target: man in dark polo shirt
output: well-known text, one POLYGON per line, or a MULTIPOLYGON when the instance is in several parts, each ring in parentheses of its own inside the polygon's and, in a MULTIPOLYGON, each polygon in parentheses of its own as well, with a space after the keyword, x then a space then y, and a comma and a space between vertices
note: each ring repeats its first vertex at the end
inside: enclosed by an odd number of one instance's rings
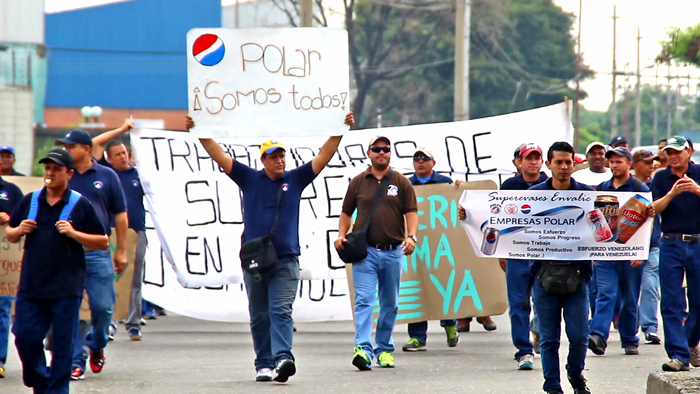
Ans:
MULTIPOLYGON (((534 340, 539 344, 539 332, 536 319, 530 324, 530 303, 531 285, 533 278, 529 268, 529 260, 509 259, 499 259, 501 266, 505 271, 511 328, 511 335, 513 344, 517 350, 513 358, 518 362, 518 370, 533 370, 535 347, 530 340, 530 332, 532 328, 534 340)), ((543 163, 543 156, 541 148, 535 144, 530 143, 521 145, 518 162, 520 166, 519 174, 503 182, 500 190, 526 190, 533 186, 546 181, 548 177, 541 170, 543 163)))
MULTIPOLYGON (((5 364, 7 360, 11 315, 12 297, 0 297, 0 378, 5 378, 5 364)), ((19 187, 12 183, 5 180, 0 175, 0 226, 5 225, 9 222, 12 211, 16 204, 22 199, 23 195, 19 187)))
POLYGON ((371 370, 371 362, 376 354, 378 367, 391 368, 395 366, 393 354, 394 346, 392 336, 398 309, 398 299, 403 255, 410 255, 414 251, 418 224, 417 205, 415 192, 410 182, 401 174, 391 170, 389 164, 391 156, 390 140, 382 135, 371 139, 367 153, 372 165, 351 180, 344 200, 340 218, 338 238, 334 243, 335 249, 342 249, 356 209, 357 213, 356 227, 363 227, 380 187, 385 186, 380 183, 385 176, 389 176, 389 186, 382 194, 367 231, 368 254, 365 259, 352 264, 352 273, 355 296, 354 305, 355 327, 355 350, 352 362, 360 371, 371 370), (376 346, 372 346, 372 316, 375 303, 377 288, 379 299, 379 316, 375 335, 376 346))
POLYGON ((142 299, 141 292, 143 283, 145 254, 148 243, 146 235, 145 216, 145 209, 143 205, 143 191, 136 167, 130 163, 128 150, 124 144, 114 138, 130 130, 134 125, 133 120, 127 120, 120 128, 100 134, 92 139, 93 144, 92 155, 99 163, 113 169, 116 173, 120 181, 126 199, 129 228, 135 231, 138 237, 134 265, 134 272, 126 323, 126 329, 131 340, 140 341, 142 337, 140 326, 142 307, 142 299), (103 157, 105 152, 108 158, 103 157))
POLYGON ((670 360, 661 365, 664 371, 689 371, 689 363, 696 367, 700 367, 700 356, 698 345, 700 338, 700 325, 697 318, 700 308, 700 217, 697 213, 700 209, 700 166, 690 162, 691 150, 686 139, 680 136, 673 136, 667 140, 663 149, 668 159, 668 167, 657 172, 653 177, 651 189, 654 200, 653 206, 661 216, 660 262, 659 271, 661 294, 660 306, 664 329, 664 346, 670 360), (688 318, 685 317, 686 295, 683 287, 684 274, 686 276, 687 291, 688 318))
MULTIPOLYGON (((421 185, 445 183, 452 184, 452 179, 436 172, 433 169, 436 163, 433 153, 429 150, 425 148, 420 148, 414 152, 413 159, 413 164, 415 172, 409 179, 413 186, 421 185)), ((410 339, 402 348, 403 351, 411 352, 418 351, 426 351, 428 321, 408 323, 408 334, 410 339)), ((459 335, 456 328, 457 319, 442 319, 439 324, 445 329, 447 340, 448 347, 455 347, 459 342, 459 335)), ((458 186, 462 181, 457 181, 456 185, 458 186)))
MULTIPOLYGON (((279 261, 276 265, 255 275, 244 271, 244 280, 249 302, 250 323, 255 352, 256 381, 263 382, 270 381, 285 382, 297 372, 292 352, 293 332, 292 307, 299 284, 299 208, 302 192, 315 178, 333 157, 343 136, 332 136, 324 143, 315 159, 290 171, 286 171, 286 150, 281 142, 276 140, 265 141, 260 148, 263 170, 255 170, 233 159, 227 155, 215 140, 200 138, 200 142, 212 158, 239 187, 243 194, 244 226, 244 242, 269 235, 274 221, 278 193, 281 187, 282 195, 279 210, 279 220, 272 242, 279 261), (273 379, 273 367, 277 375, 273 379)), ((345 125, 354 125, 354 117, 351 111, 345 118, 345 125)), ((186 126, 189 130, 195 126, 191 116, 186 116, 186 126)))
POLYGON ((71 191, 68 183, 74 173, 74 162, 72 156, 64 149, 54 149, 38 162, 44 164, 45 186, 37 197, 33 197, 33 193, 27 194, 13 210, 7 232, 8 241, 16 243, 25 235, 23 261, 16 303, 16 316, 13 328, 17 350, 23 365, 23 377, 25 385, 34 389, 34 393, 68 393, 72 366, 74 333, 78 330, 79 311, 85 285, 86 267, 84 248, 103 251, 109 247, 109 241, 92 205, 85 197, 71 191), (47 368, 43 342, 52 325, 54 338, 51 366, 47 368), (30 209, 33 199, 38 203, 36 211, 30 209), (65 210, 69 214, 66 220, 61 220, 65 210))
MULTIPOLYGON (((541 339, 541 358, 545 382, 542 389, 549 394, 563 394, 560 378, 559 357, 561 318, 563 313, 569 345, 569 351, 566 367, 568 378, 574 390, 574 394, 591 394, 582 373, 584 368, 587 349, 588 329, 588 287, 592 270, 592 261, 572 261, 580 273, 580 284, 574 293, 563 295, 550 294, 545 291, 539 279, 540 271, 543 262, 538 260, 530 260, 530 271, 535 278, 532 289, 535 308, 537 312, 541 339)), ((571 176, 574 166, 574 149, 568 142, 556 142, 549 148, 546 164, 552 173, 552 177, 541 183, 533 186, 528 190, 582 190, 593 191, 592 187, 576 182, 571 176)))
MULTIPOLYGON (((595 355, 603 355, 606 350, 610 329, 610 325, 616 312, 620 313, 618 327, 622 346, 625 355, 637 355, 639 342, 637 335, 638 313, 638 308, 643 268, 643 260, 620 260, 616 261, 598 260, 595 263, 595 278, 597 289, 595 305, 595 311, 590 324, 590 333, 588 341, 588 347, 595 355), (620 309, 616 309, 616 300, 622 301, 620 309)), ((596 190, 601 191, 628 192, 649 192, 648 187, 640 180, 630 174, 630 168, 632 161, 632 155, 625 146, 620 145, 606 152, 605 156, 608 161, 612 175, 611 179, 600 184, 596 190)))
MULTIPOLYGON (((128 226, 125 197, 119 180, 114 171, 97 163, 91 156, 92 140, 89 134, 81 129, 73 129, 64 138, 57 140, 56 144, 64 145, 75 161, 75 171, 69 182, 70 187, 80 193, 91 202, 108 236, 110 232, 112 221, 116 230, 117 245, 113 260, 109 250, 85 250, 87 273, 85 288, 88 294, 91 313, 91 329, 84 338, 84 342, 89 351, 90 367, 93 373, 101 372, 105 362, 104 349, 108 340, 112 314, 116 296, 113 282, 115 272, 120 273, 126 266, 126 233, 128 226)), ((83 379, 87 358, 83 352, 83 336, 81 330, 76 330, 76 339, 74 343, 74 355, 72 377, 75 380, 83 379)))
POLYGON ((13 147, 8 145, 2 145, 0 148, 0 175, 11 176, 25 176, 24 174, 17 172, 14 168, 15 160, 15 151, 13 147))

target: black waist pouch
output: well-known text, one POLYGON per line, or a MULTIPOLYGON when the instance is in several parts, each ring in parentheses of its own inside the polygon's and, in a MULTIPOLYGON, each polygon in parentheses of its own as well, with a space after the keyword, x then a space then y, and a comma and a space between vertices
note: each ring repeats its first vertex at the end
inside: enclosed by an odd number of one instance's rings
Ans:
POLYGON ((277 255, 273 245, 271 237, 267 236, 263 236, 249 241, 242 244, 240 254, 243 269, 248 272, 254 274, 258 273, 276 265, 278 261, 277 255))
POLYGON ((354 231, 346 235, 347 242, 343 243, 343 249, 341 250, 336 249, 337 252, 342 261, 349 264, 358 262, 366 258, 368 253, 367 250, 368 245, 366 237, 366 231, 362 229, 360 230, 354 231))
POLYGON ((581 281, 581 271, 579 262, 559 261, 541 261, 537 277, 546 293, 553 295, 565 295, 575 293, 577 290, 581 281))

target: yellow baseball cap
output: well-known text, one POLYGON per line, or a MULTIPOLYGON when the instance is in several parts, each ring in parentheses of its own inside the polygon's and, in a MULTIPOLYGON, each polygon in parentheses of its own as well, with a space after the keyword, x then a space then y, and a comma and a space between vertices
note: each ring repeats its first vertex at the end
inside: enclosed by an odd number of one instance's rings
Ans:
POLYGON ((261 150, 261 155, 264 154, 270 154, 276 150, 277 149, 281 149, 286 151, 283 144, 280 141, 276 140, 267 140, 262 144, 260 148, 261 150))

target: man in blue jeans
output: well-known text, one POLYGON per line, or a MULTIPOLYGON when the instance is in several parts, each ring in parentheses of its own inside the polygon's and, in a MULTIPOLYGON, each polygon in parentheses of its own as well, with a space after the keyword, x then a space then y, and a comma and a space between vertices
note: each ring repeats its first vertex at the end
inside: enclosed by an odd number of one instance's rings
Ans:
MULTIPOLYGON (((580 283, 575 292, 563 295, 546 293, 539 278, 541 268, 546 262, 532 259, 530 266, 531 273, 535 278, 532 290, 535 308, 537 312, 541 337, 541 352, 544 381, 543 390, 549 394, 563 394, 560 378, 559 353, 561 330, 561 318, 563 313, 569 346, 566 368, 568 379, 574 390, 574 394, 591 394, 582 372, 585 366, 588 332, 588 286, 592 268, 591 261, 572 261, 572 265, 578 266, 580 283)), ((592 187, 577 182, 572 178, 574 149, 568 142, 555 142, 548 151, 546 164, 552 173, 552 177, 540 184, 533 186, 528 190, 582 190, 593 191, 592 187)))
MULTIPOLYGON (((511 328, 511 334, 513 345, 518 349, 513 358, 518 362, 518 370, 533 370, 534 354, 533 344, 530 340, 531 325, 537 326, 536 321, 530 322, 530 304, 531 284, 533 280, 529 267, 529 260, 509 259, 498 259, 505 271, 511 328)), ((519 173, 515 176, 504 181, 500 190, 527 190, 531 187, 546 181, 548 177, 541 170, 543 163, 542 150, 538 145, 530 143, 522 145, 517 162, 519 166, 519 173)), ((539 334, 539 329, 533 330, 539 334)))
POLYGON ((25 385, 32 388, 34 393, 68 394, 71 375, 74 334, 78 329, 79 310, 86 280, 86 261, 83 249, 106 250, 110 244, 93 206, 86 198, 72 191, 68 185, 69 181, 74 174, 74 162, 72 156, 63 149, 54 149, 38 162, 44 165, 45 187, 34 193, 27 194, 13 210, 7 231, 8 242, 16 243, 25 236, 22 268, 17 296, 15 322, 13 328, 17 350, 23 366, 23 380, 25 385), (47 367, 43 343, 51 325, 54 339, 51 366, 47 367))
POLYGON ((99 164, 92 158, 92 140, 89 133, 81 129, 73 129, 63 138, 56 141, 56 145, 63 145, 75 160, 75 171, 69 182, 70 187, 84 196, 91 202, 108 236, 111 232, 111 223, 114 223, 117 242, 116 251, 112 259, 109 250, 96 250, 85 248, 85 255, 87 271, 87 278, 85 282, 85 289, 88 295, 91 314, 90 330, 84 337, 81 329, 75 332, 72 379, 77 380, 84 379, 87 357, 83 350, 83 344, 87 346, 90 368, 93 373, 101 373, 106 360, 104 352, 109 336, 109 331, 116 295, 114 287, 114 273, 120 273, 126 266, 126 233, 128 226, 125 197, 119 179, 113 170, 99 164))
POLYGON ((357 210, 356 228, 363 228, 376 196, 381 195, 376 209, 367 229, 367 258, 352 264, 352 274, 355 296, 354 305, 355 327, 355 348, 352 364, 361 371, 371 370, 371 363, 376 354, 378 367, 393 368, 395 364, 393 355, 394 347, 392 335, 397 315, 399 288, 404 256, 414 252, 418 225, 417 203, 414 189, 408 179, 390 168, 391 144, 387 137, 378 136, 371 139, 367 153, 372 165, 351 180, 344 200, 340 218, 338 238, 333 245, 342 251, 352 220, 352 215, 357 210), (372 346, 372 317, 378 288, 379 312, 375 338, 376 346, 372 346), (380 182, 388 176, 388 187, 380 182))
MULTIPOLYGON (((10 317, 12 305, 12 298, 0 296, 0 378, 5 378, 5 364, 7 360, 11 315, 10 317)), ((17 185, 5 180, 0 175, 0 226, 5 225, 9 222, 12 211, 16 204, 21 200, 23 196, 22 192, 17 185)))
POLYGON ((668 158, 668 167, 655 173, 651 189, 654 199, 653 207, 661 214, 660 271, 661 300, 660 304, 665 336, 664 346, 670 360, 661 365, 664 371, 689 371, 689 363, 696 367, 700 367, 700 353, 698 347, 700 339, 700 325, 697 320, 700 309, 700 289, 697 288, 700 283, 700 217, 697 213, 700 208, 700 167, 690 161, 691 149, 686 139, 680 136, 674 136, 666 140, 666 145, 663 149, 668 158), (687 280, 688 317, 683 323, 686 303, 686 296, 683 286, 684 274, 687 280))
MULTIPOLYGON (((415 174, 409 178, 410 183, 415 186, 420 185, 444 183, 453 184, 452 178, 439 174, 432 170, 436 162, 431 151, 425 148, 420 148, 414 152, 413 159, 413 163, 415 174)), ((408 323, 408 333, 410 338, 407 344, 402 347, 403 351, 426 351, 428 321, 408 323)), ((447 343, 449 347, 455 347, 459 342, 459 335, 456 328, 457 319, 441 319, 440 326, 444 328, 447 336, 447 343)), ((458 187, 461 182, 459 180, 454 184, 458 187)))
MULTIPOLYGON (((618 328, 625 355, 637 355, 639 342, 637 335, 638 313, 638 305, 640 293, 642 276, 642 260, 625 261, 616 261, 596 260, 595 265, 595 278, 597 286, 595 313, 590 324, 590 333, 588 341, 588 347, 595 355, 603 355, 606 350, 610 329, 610 325, 617 310, 616 299, 621 301, 618 328)), ((648 188, 643 182, 630 174, 630 169, 632 162, 632 156, 626 147, 620 146, 606 152, 605 156, 608 161, 613 178, 599 185, 597 191, 636 192, 649 192, 648 188)))
MULTIPOLYGON (((249 303, 250 323, 255 353, 256 382, 274 381, 285 382, 296 373, 295 359, 291 351, 293 339, 292 307, 299 284, 299 260, 300 250, 298 233, 299 219, 299 207, 303 190, 313 181, 333 157, 343 136, 333 136, 328 139, 314 159, 290 171, 286 171, 286 150, 281 142, 274 140, 265 141, 260 148, 263 169, 258 171, 249 167, 227 155, 215 140, 200 138, 201 143, 210 156, 241 189, 243 197, 244 242, 270 234, 276 216, 278 195, 281 190, 278 225, 271 241, 279 261, 276 265, 256 274, 244 271, 244 279, 249 303), (273 367, 276 373, 273 379, 273 367)), ((345 124, 354 126, 354 117, 351 111, 345 118, 345 124)), ((186 126, 189 130, 196 125, 190 116, 186 116, 186 126)))
MULTIPOLYGON (((658 214, 654 219, 653 229, 650 241, 650 248, 648 260, 644 261, 643 268, 641 290, 639 304, 639 324, 645 336, 645 344, 657 345, 661 343, 658 333, 658 319, 657 319, 659 299, 659 261, 661 228, 660 217, 658 214)), ((635 177, 645 182, 650 189, 654 162, 659 160, 658 156, 649 150, 638 150, 633 155, 633 161, 635 172, 635 177)))

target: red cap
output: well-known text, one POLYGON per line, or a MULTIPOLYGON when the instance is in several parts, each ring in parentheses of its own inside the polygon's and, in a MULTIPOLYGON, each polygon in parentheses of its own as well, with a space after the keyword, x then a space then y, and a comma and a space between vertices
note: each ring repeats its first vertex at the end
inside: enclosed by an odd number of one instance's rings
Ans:
POLYGON ((542 157, 542 152, 541 148, 537 145, 533 143, 528 143, 523 146, 520 150, 520 155, 521 157, 525 157, 529 155, 529 154, 533 152, 538 152, 542 157))

